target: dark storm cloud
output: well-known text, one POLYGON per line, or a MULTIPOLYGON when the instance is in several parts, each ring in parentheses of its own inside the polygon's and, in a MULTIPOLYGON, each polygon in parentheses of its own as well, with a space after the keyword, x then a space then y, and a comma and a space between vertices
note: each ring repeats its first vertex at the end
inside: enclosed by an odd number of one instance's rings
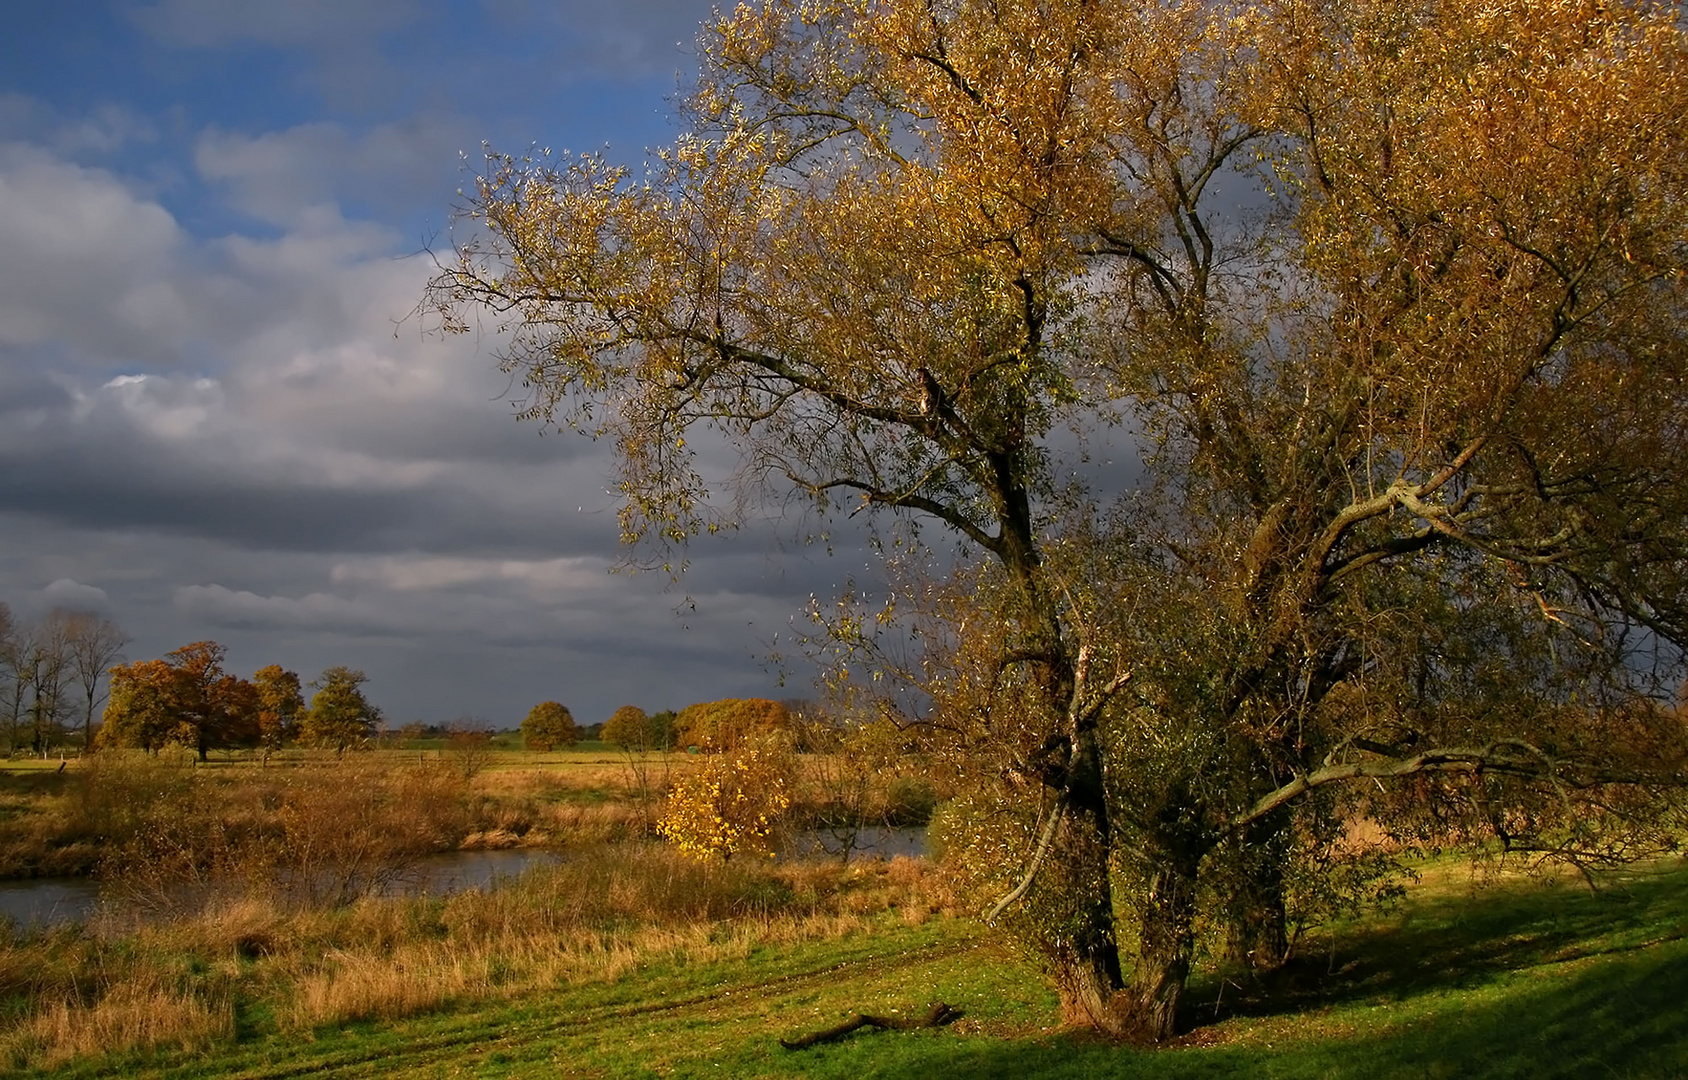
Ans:
MULTIPOLYGON (((0 599, 29 612, 71 602, 107 611, 134 636, 129 658, 147 658, 210 636, 228 645, 234 671, 278 662, 309 676, 336 662, 367 669, 375 699, 395 717, 445 720, 467 711, 513 723, 536 701, 553 696, 590 721, 629 701, 655 708, 779 690, 757 658, 787 638, 808 597, 870 570, 856 538, 831 560, 763 523, 694 544, 688 576, 607 573, 620 557, 612 446, 512 420, 511 381, 496 371, 497 335, 437 340, 410 318, 432 264, 411 256, 445 219, 461 176, 458 149, 479 150, 480 139, 641 148, 664 138, 660 115, 709 3, 354 2, 277 4, 160 0, 107 23, 129 32, 100 55, 144 54, 139 62, 78 68, 85 91, 61 101, 49 77, 10 92, 0 65, 0 450, 0 599)), ((712 475, 730 471, 734 456, 700 437, 712 475)))

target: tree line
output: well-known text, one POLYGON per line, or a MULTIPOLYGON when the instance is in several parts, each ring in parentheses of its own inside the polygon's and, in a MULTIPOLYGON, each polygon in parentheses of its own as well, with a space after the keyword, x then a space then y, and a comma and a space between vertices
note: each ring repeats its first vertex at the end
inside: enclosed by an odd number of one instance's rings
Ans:
POLYGON ((213 749, 254 748, 270 751, 294 743, 342 751, 364 744, 375 732, 383 716, 361 691, 367 677, 362 671, 341 665, 330 666, 308 685, 315 691, 307 705, 299 674, 274 664, 259 668, 249 680, 225 670, 226 647, 207 639, 186 645, 159 658, 111 667, 110 695, 96 743, 102 747, 136 748, 155 753, 173 742, 192 749, 203 761, 213 749))
POLYGON ((45 753, 69 735, 85 749, 92 746, 96 712, 104 696, 102 685, 108 668, 119 656, 129 636, 112 621, 92 613, 55 608, 39 620, 32 621, 15 618, 8 605, 0 601, 0 722, 8 753, 45 753))

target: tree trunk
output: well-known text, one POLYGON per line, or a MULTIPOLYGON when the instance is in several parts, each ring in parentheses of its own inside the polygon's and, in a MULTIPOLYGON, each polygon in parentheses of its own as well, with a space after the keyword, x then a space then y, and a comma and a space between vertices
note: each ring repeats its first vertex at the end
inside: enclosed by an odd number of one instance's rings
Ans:
POLYGON ((1227 915, 1226 959, 1254 971, 1271 971, 1283 963, 1288 951, 1287 918, 1284 871, 1288 850, 1289 813, 1286 809, 1253 823, 1234 842, 1236 883, 1227 915))
POLYGON ((1072 913, 1051 954, 1052 973, 1059 993, 1064 1023, 1094 1027, 1114 1035, 1125 1033, 1119 1013, 1119 1001, 1124 983, 1116 935, 1108 852, 1082 814, 1074 814, 1063 828, 1061 850, 1060 887, 1074 897, 1083 897, 1084 910, 1072 913))
POLYGON ((1178 858, 1168 860, 1155 870, 1141 914, 1139 953, 1129 1003, 1130 1013, 1124 1033, 1144 1041, 1160 1042, 1177 1034, 1177 1013, 1193 959, 1197 861, 1178 858))

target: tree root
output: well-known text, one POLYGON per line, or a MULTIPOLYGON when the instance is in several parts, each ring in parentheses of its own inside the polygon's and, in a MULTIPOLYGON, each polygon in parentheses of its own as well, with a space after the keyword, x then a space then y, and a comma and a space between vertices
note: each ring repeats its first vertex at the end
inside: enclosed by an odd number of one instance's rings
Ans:
POLYGON ((931 1005, 924 1015, 910 1018, 879 1016, 867 1014, 851 1013, 849 1019, 833 1027, 789 1040, 783 1038, 779 1040, 781 1046, 788 1050, 800 1050, 820 1043, 836 1041, 863 1027, 871 1026, 881 1029, 910 1030, 944 1025, 960 1017, 962 1012, 941 1001, 931 1005))

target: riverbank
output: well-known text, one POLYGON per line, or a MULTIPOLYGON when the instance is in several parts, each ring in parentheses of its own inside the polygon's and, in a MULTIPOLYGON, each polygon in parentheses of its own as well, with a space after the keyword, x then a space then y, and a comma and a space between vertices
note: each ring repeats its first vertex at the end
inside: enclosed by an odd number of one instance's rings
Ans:
MULTIPOLYGON (((958 1076, 1108 1080, 1315 1076, 1364 1080, 1450 1076, 1486 1078, 1673 1077, 1688 1074, 1688 940, 1688 870, 1677 864, 1608 880, 1598 893, 1567 879, 1504 878, 1485 883, 1454 867, 1428 871, 1397 910, 1316 932, 1301 959, 1265 985, 1203 971, 1192 984, 1185 1036, 1165 1049, 1125 1049, 1058 1026, 1056 1004, 1042 976, 963 915, 904 905, 924 889, 910 864, 866 864, 869 881, 834 893, 875 909, 799 918, 769 907, 660 934, 651 923, 600 931, 595 963, 504 976, 480 966, 479 982, 406 1011, 369 989, 365 1014, 309 1021, 283 998, 248 996, 256 973, 278 954, 245 955, 227 923, 198 954, 204 980, 230 979, 218 1003, 224 1025, 191 1039, 64 1061, 42 1073, 54 1077, 476 1076, 481 1077, 827 1077, 958 1076), (944 1028, 910 1032, 860 1032, 840 1042, 789 1053, 776 1040, 834 1025, 851 1011, 915 1013, 942 999, 963 1014, 944 1028)), ((450 943, 497 922, 489 913, 439 930, 450 943)), ((366 911, 354 917, 365 939, 404 921, 366 911)), ((361 977, 370 988, 390 985, 369 970, 361 977)), ((349 973, 363 961, 349 958, 336 964, 349 973)))

